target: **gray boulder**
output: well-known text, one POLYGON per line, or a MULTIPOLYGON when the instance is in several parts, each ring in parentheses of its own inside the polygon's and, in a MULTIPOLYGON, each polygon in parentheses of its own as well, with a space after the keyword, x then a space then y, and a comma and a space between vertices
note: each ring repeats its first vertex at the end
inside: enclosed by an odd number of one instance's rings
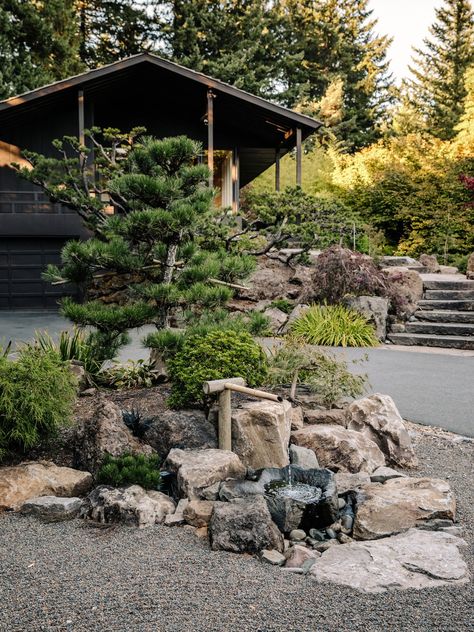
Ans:
POLYGON ((136 484, 125 488, 113 488, 109 486, 100 486, 94 489, 85 500, 81 512, 81 516, 102 523, 122 523, 129 526, 137 526, 141 528, 164 522, 167 515, 175 512, 175 503, 171 498, 160 492, 151 490, 146 491, 136 484))
POLYGON ((215 550, 224 550, 239 553, 244 552, 257 553, 265 549, 274 549, 280 552, 284 551, 283 537, 273 521, 263 496, 259 495, 251 498, 237 499, 228 503, 215 504, 209 525, 209 533, 211 548, 215 550))
POLYGON ((58 522, 72 519, 78 516, 83 502, 81 498, 73 497, 41 496, 43 497, 32 498, 22 505, 21 509, 21 513, 28 515, 32 515, 40 519, 45 522, 58 522))
POLYGON ((344 302, 347 307, 356 311, 366 318, 367 321, 373 325, 378 339, 385 340, 387 327, 387 322, 389 303, 389 299, 375 296, 363 296, 351 297, 346 297, 344 302))
POLYGON ((291 444, 289 448, 289 452, 290 460, 291 464, 298 466, 304 469, 319 469, 319 464, 317 458, 313 450, 303 447, 291 444))
POLYGON ((428 273, 440 273, 440 266, 438 262, 437 257, 434 255, 422 254, 419 258, 420 264, 426 269, 428 273))
POLYGON ((145 439, 164 459, 172 448, 186 449, 207 448, 217 448, 217 433, 214 425, 206 419, 204 412, 197 410, 168 410, 155 417, 144 435, 145 439))
POLYGON ((272 307, 268 307, 263 313, 269 320, 269 325, 272 333, 278 333, 283 326, 286 322, 288 318, 287 314, 278 308, 272 307))
POLYGON ((403 534, 370 542, 355 542, 333 547, 324 552, 311 566, 310 574, 313 579, 325 585, 329 583, 345 586, 367 593, 378 593, 390 590, 434 588, 445 585, 455 586, 469 582, 468 569, 458 549, 466 544, 464 540, 443 532, 432 532, 412 529, 403 534))

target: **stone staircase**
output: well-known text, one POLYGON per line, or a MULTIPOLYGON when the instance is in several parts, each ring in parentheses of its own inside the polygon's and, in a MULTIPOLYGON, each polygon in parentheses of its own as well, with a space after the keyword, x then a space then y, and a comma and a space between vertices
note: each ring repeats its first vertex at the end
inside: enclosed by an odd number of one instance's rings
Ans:
POLYGON ((428 275, 424 281, 424 296, 418 303, 417 310, 412 318, 406 323, 404 332, 389 333, 387 337, 392 344, 411 346, 424 346, 474 350, 474 280, 467 280, 463 277, 459 278, 448 278, 444 276, 437 279, 432 275, 428 275))

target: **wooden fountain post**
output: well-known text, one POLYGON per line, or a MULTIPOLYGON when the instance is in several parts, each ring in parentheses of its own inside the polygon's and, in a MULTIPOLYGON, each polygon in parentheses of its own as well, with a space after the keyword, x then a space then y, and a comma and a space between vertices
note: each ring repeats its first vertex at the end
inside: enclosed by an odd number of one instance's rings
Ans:
POLYGON ((248 388, 243 377, 232 378, 208 381, 203 384, 203 390, 206 395, 215 393, 219 393, 218 432, 218 448, 231 451, 232 448, 231 421, 232 412, 231 407, 231 395, 232 391, 238 392, 262 399, 278 402, 282 402, 283 398, 274 394, 259 390, 248 388))

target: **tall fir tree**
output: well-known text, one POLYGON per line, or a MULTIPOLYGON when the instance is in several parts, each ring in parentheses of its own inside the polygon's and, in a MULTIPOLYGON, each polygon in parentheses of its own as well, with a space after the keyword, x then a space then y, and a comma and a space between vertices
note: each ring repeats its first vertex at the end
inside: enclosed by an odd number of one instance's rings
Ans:
POLYGON ((414 78, 407 83, 412 92, 412 103, 424 114, 429 132, 442 139, 451 139, 455 134, 455 129, 463 110, 463 101, 467 94, 464 79, 467 68, 474 63, 474 15, 470 0, 445 0, 443 6, 436 10, 436 21, 430 28, 430 36, 424 40, 424 48, 415 48, 414 64, 410 69, 414 78))
POLYGON ((42 2, 31 2, 27 0, 4 0, 0 7, 0 99, 26 91, 79 72, 83 68, 79 56, 79 42, 76 0, 50 0, 42 2))
POLYGON ((167 52, 173 60, 260 96, 271 97, 275 94, 280 76, 279 61, 283 53, 282 46, 277 45, 278 28, 273 7, 261 0, 172 0, 163 3, 166 7, 163 29, 167 52))

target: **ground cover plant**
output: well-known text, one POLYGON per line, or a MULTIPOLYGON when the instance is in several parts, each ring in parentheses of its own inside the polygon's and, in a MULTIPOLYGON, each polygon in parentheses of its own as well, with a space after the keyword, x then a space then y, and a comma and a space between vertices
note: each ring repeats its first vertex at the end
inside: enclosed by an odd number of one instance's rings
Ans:
POLYGON ((292 336, 286 338, 285 342, 270 353, 268 376, 268 384, 273 387, 291 384, 290 391, 290 398, 295 400, 298 386, 304 386, 313 394, 315 402, 328 408, 332 408, 341 404, 348 398, 358 398, 365 392, 368 383, 366 374, 354 373, 350 371, 348 363, 325 351, 313 348, 292 336))
POLYGON ((146 489, 158 490, 160 486, 161 477, 159 468, 160 464, 160 458, 156 455, 146 456, 125 454, 119 457, 113 457, 107 454, 105 457, 97 476, 97 482, 103 484, 118 487, 129 485, 138 485, 146 489))
POLYGON ((55 435, 60 428, 70 422, 76 391, 76 381, 67 363, 63 362, 57 353, 51 349, 43 349, 35 345, 25 345, 18 350, 17 359, 11 359, 2 354, 0 358, 0 456, 10 449, 26 450, 39 444, 41 440, 55 435))
POLYGON ((168 402, 170 406, 178 408, 191 404, 195 404, 207 406, 210 402, 203 392, 203 385, 204 381, 235 377, 241 377, 245 379, 248 386, 253 387, 260 386, 264 381, 267 370, 267 363, 265 355, 261 347, 256 343, 248 332, 228 330, 213 330, 204 335, 193 334, 186 336, 180 348, 168 359, 167 364, 168 373, 172 386, 171 394, 168 402))
POLYGON ((363 347, 371 347, 379 345, 373 326, 356 311, 340 305, 312 305, 294 322, 291 328, 291 333, 298 338, 309 344, 324 346, 363 347))

